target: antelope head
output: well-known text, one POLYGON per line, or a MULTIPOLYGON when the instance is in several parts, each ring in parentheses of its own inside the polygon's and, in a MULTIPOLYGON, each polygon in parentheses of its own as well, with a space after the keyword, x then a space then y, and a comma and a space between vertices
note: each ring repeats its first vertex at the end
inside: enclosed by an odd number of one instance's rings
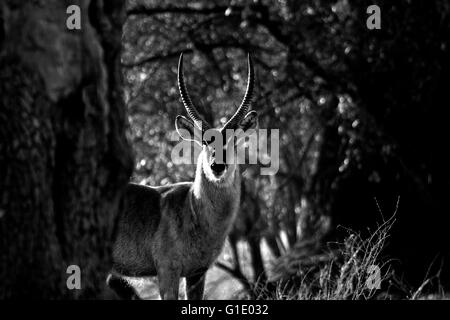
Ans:
POLYGON ((234 174, 236 166, 236 153, 237 137, 234 133, 230 135, 230 129, 236 132, 244 133, 248 130, 257 127, 257 115, 255 111, 249 111, 253 94, 254 82, 254 73, 252 61, 250 55, 248 55, 248 75, 246 92, 240 105, 231 118, 220 128, 212 128, 200 115, 189 96, 187 88, 184 81, 183 70, 183 54, 181 54, 179 59, 178 70, 178 86, 182 101, 189 118, 179 115, 176 117, 176 130, 182 139, 193 141, 199 144, 203 148, 198 158, 205 176, 211 181, 218 183, 229 181, 234 174))

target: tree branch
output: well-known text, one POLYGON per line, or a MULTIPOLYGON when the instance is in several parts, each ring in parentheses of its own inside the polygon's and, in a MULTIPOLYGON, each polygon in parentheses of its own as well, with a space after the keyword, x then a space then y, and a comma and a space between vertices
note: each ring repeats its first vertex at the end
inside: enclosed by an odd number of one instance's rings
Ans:
POLYGON ((239 11, 243 9, 243 6, 237 6, 233 5, 229 6, 219 6, 198 8, 190 7, 167 6, 165 7, 156 7, 150 8, 142 4, 126 10, 127 16, 136 15, 145 15, 149 16, 152 15, 169 13, 190 14, 216 14, 221 13, 225 14, 225 12, 229 9, 233 11, 237 10, 239 11))
POLYGON ((159 54, 144 58, 138 61, 132 62, 122 62, 122 66, 125 67, 129 68, 141 66, 147 63, 149 63, 161 60, 170 59, 176 57, 178 57, 182 52, 186 54, 190 54, 194 51, 191 49, 186 49, 184 50, 179 50, 162 54, 159 54))
MULTIPOLYGON (((224 41, 220 41, 215 43, 195 43, 195 48, 202 52, 210 52, 216 48, 227 48, 240 49, 246 52, 260 51, 264 51, 264 48, 247 43, 242 42, 224 41)), ((193 49, 187 49, 183 50, 178 50, 171 52, 153 55, 153 56, 143 58, 140 60, 133 62, 123 62, 121 66, 129 68, 141 66, 145 64, 161 60, 170 59, 179 56, 183 52, 187 54, 193 53, 193 49)))

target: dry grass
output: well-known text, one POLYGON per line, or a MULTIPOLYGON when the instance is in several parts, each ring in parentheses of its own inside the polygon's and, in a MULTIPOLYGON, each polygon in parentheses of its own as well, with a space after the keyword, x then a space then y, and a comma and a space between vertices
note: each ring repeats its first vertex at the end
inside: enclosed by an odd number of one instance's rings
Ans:
MULTIPOLYGON (((334 243, 328 251, 314 254, 305 250, 296 250, 299 254, 293 259, 289 258, 289 275, 286 279, 286 267, 282 272, 285 276, 279 276, 278 280, 269 285, 263 285, 256 286, 257 295, 259 299, 292 300, 339 300, 343 299, 362 300, 380 298, 381 286, 391 282, 392 273, 389 260, 383 260, 382 253, 391 229, 395 221, 395 214, 380 225, 366 238, 347 229, 349 234, 342 243, 334 243)), ((280 273, 280 266, 275 267, 275 273, 280 273)), ((283 260, 282 265, 287 262, 283 260)))
POLYGON ((450 295, 444 292, 439 283, 439 273, 431 276, 427 273, 423 282, 418 288, 412 289, 396 277, 392 269, 392 260, 383 257, 383 250, 387 243, 391 229, 395 222, 396 212, 389 219, 385 220, 365 239, 359 234, 347 229, 348 235, 342 243, 333 243, 327 251, 313 252, 317 247, 307 242, 298 246, 279 261, 274 267, 274 276, 270 283, 255 285, 255 295, 258 299, 279 300, 347 300, 390 299, 450 299, 450 295))

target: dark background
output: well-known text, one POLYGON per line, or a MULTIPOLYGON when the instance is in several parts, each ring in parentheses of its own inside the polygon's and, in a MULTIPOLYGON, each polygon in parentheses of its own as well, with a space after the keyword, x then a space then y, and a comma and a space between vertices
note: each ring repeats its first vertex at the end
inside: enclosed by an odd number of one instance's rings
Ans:
MULTIPOLYGON (((259 113, 260 128, 280 129, 280 171, 274 176, 260 176, 258 166, 246 167, 241 210, 229 240, 232 249, 240 242, 248 243, 253 273, 268 278, 259 246, 263 240, 276 258, 294 250, 299 243, 313 240, 319 248, 328 241, 343 238, 340 225, 363 234, 396 211, 396 220, 384 251, 404 284, 415 288, 428 276, 439 274, 439 284, 449 288, 450 236, 448 225, 449 159, 446 152, 449 69, 450 4, 446 0, 422 1, 283 0, 279 1, 178 1, 72 0, 22 1, 4 0, 0 8, 0 298, 105 298, 104 280, 111 263, 110 250, 122 193, 129 179, 150 184, 162 184, 193 179, 193 166, 173 165, 169 155, 175 142, 169 140, 176 115, 184 113, 176 87, 176 69, 179 53, 185 51, 185 77, 194 101, 208 121, 219 125, 240 102, 246 83, 246 53, 253 54, 257 79, 253 109, 259 113), (83 290, 68 291, 66 287, 66 267, 72 263, 82 266, 83 290), (77 3, 81 9, 81 30, 66 29, 66 7, 77 3), (366 8, 375 3, 381 8, 381 30, 368 30, 366 8)), ((251 281, 236 262, 229 271, 244 283, 251 281)))

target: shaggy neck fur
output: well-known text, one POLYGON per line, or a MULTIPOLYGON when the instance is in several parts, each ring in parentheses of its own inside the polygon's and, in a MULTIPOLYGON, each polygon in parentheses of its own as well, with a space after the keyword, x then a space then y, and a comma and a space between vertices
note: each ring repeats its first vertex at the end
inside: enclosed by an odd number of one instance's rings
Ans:
POLYGON ((192 191, 193 197, 195 214, 202 220, 206 220, 210 226, 215 228, 221 232, 228 231, 237 212, 240 200, 240 176, 238 164, 230 164, 227 169, 224 175, 218 179, 213 174, 206 158, 206 152, 201 152, 198 159, 195 178, 192 191))

